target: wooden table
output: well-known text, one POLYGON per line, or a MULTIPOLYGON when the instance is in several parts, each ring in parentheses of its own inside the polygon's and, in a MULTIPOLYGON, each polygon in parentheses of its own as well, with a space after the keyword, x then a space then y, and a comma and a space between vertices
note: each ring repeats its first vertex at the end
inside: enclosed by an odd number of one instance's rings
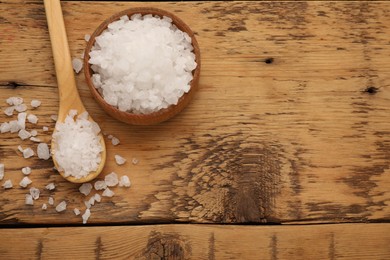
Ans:
MULTIPOLYGON (((390 87, 390 2, 169 2, 147 3, 62 1, 62 5, 72 56, 79 57, 85 47, 84 34, 91 34, 103 19, 118 11, 135 6, 153 6, 173 12, 183 19, 195 32, 202 52, 202 67, 199 92, 188 108, 170 121, 154 126, 145 127, 125 125, 107 116, 91 97, 82 72, 77 77, 78 89, 87 108, 105 132, 120 138, 121 144, 113 147, 107 139, 108 161, 100 180, 111 171, 131 177, 132 188, 114 188, 115 196, 94 205, 87 225, 82 225, 80 216, 74 216, 73 208, 85 209, 83 195, 78 192, 79 186, 66 182, 52 168, 54 163, 33 157, 25 160, 17 149, 18 145, 36 148, 36 143, 20 140, 16 134, 0 134, 0 161, 7 168, 4 180, 11 179, 15 185, 11 190, 0 189, 0 259, 76 259, 80 258, 113 259, 226 259, 390 259, 390 87), (18 185, 23 176, 21 167, 32 167, 31 186, 41 189, 41 197, 31 206, 25 204, 25 194, 29 192, 18 185), (58 214, 52 205, 45 212, 41 208, 50 195, 55 198, 55 205, 64 199, 68 204, 67 211, 58 214), (116 166, 114 159, 115 153, 129 159, 124 166, 116 166), (44 186, 52 181, 58 186, 54 191, 45 190, 44 186), (131 164, 132 157, 139 159, 139 164, 131 164)), ((44 10, 42 1, 2 0, 0 6, 0 122, 12 120, 3 113, 6 97, 21 96, 28 105, 34 97, 42 101, 42 106, 32 112, 40 118, 36 126, 28 124, 29 129, 38 129, 38 137, 49 144, 54 123, 49 116, 58 113, 58 96, 52 55, 44 10), (42 126, 48 126, 50 130, 43 133, 42 126)))

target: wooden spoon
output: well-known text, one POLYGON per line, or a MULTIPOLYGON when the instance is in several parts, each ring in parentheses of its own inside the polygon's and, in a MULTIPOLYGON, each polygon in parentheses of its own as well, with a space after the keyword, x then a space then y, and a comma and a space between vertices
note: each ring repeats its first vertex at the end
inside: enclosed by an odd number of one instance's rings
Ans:
MULTIPOLYGON (((59 91, 59 97, 60 103, 57 124, 64 121, 69 112, 69 110, 74 109, 78 111, 78 115, 86 111, 86 110, 79 96, 74 75, 64 22, 60 2, 59 0, 44 0, 45 9, 50 36, 52 48, 59 91)), ((78 179, 72 176, 65 177, 64 172, 59 171, 61 175, 70 182, 79 183, 89 182, 100 174, 104 166, 106 159, 106 149, 103 137, 101 133, 99 135, 103 149, 101 153, 101 161, 97 171, 91 172, 85 177, 78 179)), ((55 151, 56 144, 52 139, 52 150, 55 151)), ((53 161, 57 169, 59 168, 57 163, 53 155, 53 161)), ((90 116, 88 120, 93 121, 93 120, 90 116)))

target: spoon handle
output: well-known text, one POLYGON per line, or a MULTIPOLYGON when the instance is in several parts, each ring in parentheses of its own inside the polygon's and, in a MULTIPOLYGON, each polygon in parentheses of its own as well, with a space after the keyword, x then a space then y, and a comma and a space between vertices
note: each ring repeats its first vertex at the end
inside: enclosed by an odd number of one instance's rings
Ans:
POLYGON ((44 3, 48 26, 52 48, 55 66, 58 87, 59 89, 60 106, 59 117, 60 121, 62 121, 66 115, 69 109, 76 109, 80 112, 85 111, 85 109, 78 93, 72 65, 70 52, 61 8, 60 0, 44 0, 44 3))

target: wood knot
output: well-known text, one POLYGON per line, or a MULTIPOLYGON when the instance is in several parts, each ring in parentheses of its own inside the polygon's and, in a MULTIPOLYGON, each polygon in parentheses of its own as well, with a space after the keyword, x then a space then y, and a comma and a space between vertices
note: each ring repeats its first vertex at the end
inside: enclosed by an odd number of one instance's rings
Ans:
POLYGON ((373 86, 369 86, 362 92, 367 93, 372 95, 375 94, 379 91, 379 88, 373 86))
POLYGON ((264 59, 266 60, 264 62, 267 64, 272 64, 274 62, 274 58, 271 57, 271 58, 264 59))

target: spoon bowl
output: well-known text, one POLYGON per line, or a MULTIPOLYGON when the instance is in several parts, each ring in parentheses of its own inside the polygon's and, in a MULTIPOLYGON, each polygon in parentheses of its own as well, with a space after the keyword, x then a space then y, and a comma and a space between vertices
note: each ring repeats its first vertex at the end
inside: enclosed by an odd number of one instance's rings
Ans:
MULTIPOLYGON (((68 43, 63 18, 60 2, 59 0, 44 0, 45 9, 48 25, 52 48, 56 73, 59 92, 59 97, 60 103, 57 124, 64 121, 70 110, 77 110, 78 115, 86 111, 86 110, 79 96, 73 71, 68 43)), ((98 176, 101 172, 104 166, 106 159, 106 149, 103 136, 100 132, 99 137, 103 150, 101 153, 101 161, 96 171, 91 172, 86 176, 78 179, 72 176, 65 176, 63 172, 59 171, 60 174, 67 180, 74 183, 82 183, 90 181, 98 176)), ((53 155, 55 154, 56 146, 55 140, 53 138, 51 145, 53 155)), ((52 156, 53 161, 56 168, 60 170, 58 163, 55 159, 55 156, 52 156)), ((89 120, 93 122, 93 120, 89 115, 89 120)), ((54 131, 57 131, 57 125, 54 131)))

